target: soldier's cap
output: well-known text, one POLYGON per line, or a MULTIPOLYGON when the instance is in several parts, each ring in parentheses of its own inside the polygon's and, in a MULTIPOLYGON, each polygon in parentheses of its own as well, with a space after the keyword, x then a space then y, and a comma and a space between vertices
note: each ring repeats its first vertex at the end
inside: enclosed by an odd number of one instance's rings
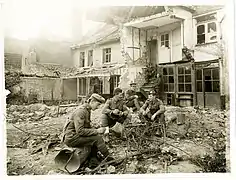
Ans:
POLYGON ((105 99, 100 95, 96 93, 94 93, 90 96, 89 100, 93 99, 93 98, 99 102, 101 103, 105 103, 105 99))

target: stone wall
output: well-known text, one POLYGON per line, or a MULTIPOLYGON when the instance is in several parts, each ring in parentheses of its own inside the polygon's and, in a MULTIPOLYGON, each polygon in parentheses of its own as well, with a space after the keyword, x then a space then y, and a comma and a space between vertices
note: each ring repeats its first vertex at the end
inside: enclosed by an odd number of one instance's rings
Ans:
POLYGON ((21 86, 23 93, 27 96, 25 97, 29 97, 30 94, 36 94, 39 101, 48 100, 58 100, 61 98, 60 95, 60 79, 58 78, 46 78, 28 77, 22 77, 22 82, 20 86, 21 86))

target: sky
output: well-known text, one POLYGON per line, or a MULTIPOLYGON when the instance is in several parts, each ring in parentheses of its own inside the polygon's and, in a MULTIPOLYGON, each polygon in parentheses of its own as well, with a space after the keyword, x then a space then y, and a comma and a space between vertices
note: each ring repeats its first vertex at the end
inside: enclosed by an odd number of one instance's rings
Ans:
MULTIPOLYGON (((72 28, 73 20, 77 20, 73 17, 73 7, 75 7, 78 12, 84 13, 88 7, 82 5, 77 2, 76 7, 72 0, 36 0, 6 0, 4 5, 5 23, 5 32, 13 37, 20 39, 37 38, 41 33, 52 34, 57 37, 68 39, 72 38, 73 32, 72 28)), ((86 19, 85 15, 83 15, 82 22, 82 33, 84 34, 90 29, 96 27, 99 23, 87 20, 86 19)))

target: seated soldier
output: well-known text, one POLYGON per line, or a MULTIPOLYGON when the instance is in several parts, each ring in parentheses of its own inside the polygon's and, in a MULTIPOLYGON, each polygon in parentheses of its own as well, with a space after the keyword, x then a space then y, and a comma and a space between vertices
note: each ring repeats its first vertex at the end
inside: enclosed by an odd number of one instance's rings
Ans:
POLYGON ((63 141, 67 146, 72 147, 78 147, 91 146, 91 157, 97 157, 97 153, 99 150, 101 154, 109 160, 113 160, 113 158, 111 157, 106 157, 110 154, 101 135, 105 133, 105 128, 103 127, 96 129, 91 128, 90 121, 91 114, 91 110, 96 110, 99 106, 100 104, 105 102, 105 99, 101 96, 97 94, 93 93, 87 102, 77 108, 72 114, 64 128, 64 134, 63 141))
POLYGON ((128 89, 125 93, 125 103, 127 107, 132 111, 130 112, 139 111, 140 107, 138 100, 138 96, 133 94, 133 91, 129 89, 129 91, 128 89))
POLYGON ((105 140, 108 141, 109 128, 113 127, 116 123, 117 122, 121 123, 122 124, 125 122, 123 121, 128 121, 132 118, 131 117, 129 114, 128 108, 126 106, 124 102, 123 94, 121 89, 120 88, 116 88, 114 91, 114 97, 110 99, 107 100, 105 104, 103 109, 101 118, 102 126, 106 128, 105 135, 105 140))
POLYGON ((161 135, 161 129, 163 124, 165 127, 165 115, 164 117, 165 108, 162 101, 161 100, 157 98, 157 95, 155 91, 151 91, 148 98, 145 103, 140 109, 140 112, 143 117, 149 121, 158 121, 159 125, 159 127, 156 133, 157 135, 161 135))

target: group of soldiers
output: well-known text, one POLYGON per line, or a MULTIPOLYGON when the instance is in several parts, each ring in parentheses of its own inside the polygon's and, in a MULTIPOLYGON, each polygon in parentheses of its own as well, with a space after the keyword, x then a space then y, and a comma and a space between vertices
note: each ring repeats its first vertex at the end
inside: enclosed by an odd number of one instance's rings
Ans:
MULTIPOLYGON (((156 121, 160 123, 164 123, 164 115, 165 109, 161 100, 157 98, 157 95, 155 91, 151 91, 147 100, 142 105, 139 101, 135 91, 131 88, 123 92, 123 90, 119 88, 115 88, 113 94, 114 96, 111 98, 106 100, 100 95, 96 93, 92 94, 85 103, 77 107, 76 109, 71 115, 67 124, 65 125, 64 130, 63 143, 70 147, 78 148, 87 146, 91 147, 91 151, 90 158, 96 159, 98 154, 104 158, 108 161, 115 160, 110 154, 106 144, 109 139, 109 135, 110 129, 118 123, 123 125, 130 122, 132 117, 132 113, 135 112, 140 115, 141 119, 145 119, 147 123, 156 121), (91 112, 99 108, 101 104, 104 104, 100 118, 101 123, 101 127, 96 129, 91 127, 90 122, 91 112)), ((161 135, 161 126, 158 130, 157 135, 161 135)))

